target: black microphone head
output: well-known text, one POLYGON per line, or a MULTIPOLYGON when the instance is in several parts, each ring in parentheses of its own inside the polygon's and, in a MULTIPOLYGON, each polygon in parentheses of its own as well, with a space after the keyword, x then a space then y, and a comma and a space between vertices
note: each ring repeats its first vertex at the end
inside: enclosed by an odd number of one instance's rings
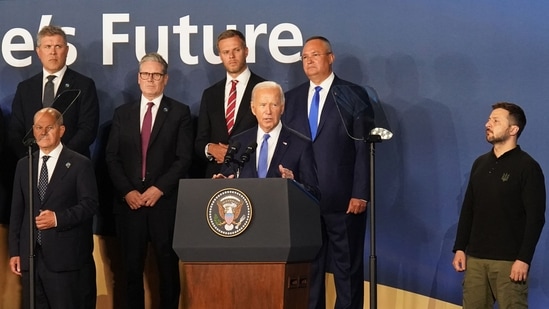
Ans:
POLYGON ((250 151, 249 152, 250 154, 254 152, 256 150, 257 146, 257 142, 253 141, 255 142, 250 143, 247 147, 246 152, 250 151))
POLYGON ((233 161, 233 155, 237 153, 239 148, 240 148, 240 142, 237 141, 229 145, 227 151, 225 155, 224 163, 227 164, 228 164, 233 161))
POLYGON ((242 165, 249 161, 250 159, 250 155, 255 152, 255 151, 257 147, 257 143, 255 142, 251 142, 247 147, 244 153, 241 155, 240 160, 240 164, 242 165))
POLYGON ((242 144, 238 141, 237 141, 233 143, 232 146, 234 148, 234 152, 232 153, 236 153, 239 149, 241 145, 242 144))

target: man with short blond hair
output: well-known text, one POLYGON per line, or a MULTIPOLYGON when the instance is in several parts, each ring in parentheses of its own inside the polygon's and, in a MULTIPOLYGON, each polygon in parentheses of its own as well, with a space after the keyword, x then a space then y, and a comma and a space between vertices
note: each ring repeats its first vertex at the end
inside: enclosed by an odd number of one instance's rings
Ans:
POLYGON ((205 178, 209 178, 220 171, 228 146, 228 142, 231 137, 252 127, 257 124, 255 117, 251 113, 250 107, 251 91, 255 85, 265 79, 250 71, 246 62, 248 51, 244 35, 239 30, 227 30, 218 35, 217 46, 220 58, 226 71, 226 77, 210 87, 203 91, 198 119, 197 133, 195 141, 195 153, 206 162, 205 178))

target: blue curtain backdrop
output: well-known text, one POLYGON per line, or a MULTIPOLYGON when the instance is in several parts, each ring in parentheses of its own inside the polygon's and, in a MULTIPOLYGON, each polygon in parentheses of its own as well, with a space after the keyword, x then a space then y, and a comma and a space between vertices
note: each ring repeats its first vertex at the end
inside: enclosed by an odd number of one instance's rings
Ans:
MULTIPOLYGON (((335 72, 341 77, 375 89, 395 134, 394 139, 377 147, 377 199, 378 283, 461 304, 461 275, 454 272, 451 265, 453 243, 462 198, 473 159, 491 148, 484 138, 484 126, 492 104, 498 101, 510 101, 520 104, 527 114, 528 124, 519 142, 548 172, 548 143, 545 133, 548 129, 549 65, 549 1, 448 1, 418 0, 318 1, 313 4, 286 0, 276 1, 140 1, 138 6, 135 1, 16 1, 0 0, 0 35, 2 39, 2 57, 0 61, 0 104, 4 114, 9 117, 12 99, 18 82, 41 71, 40 63, 32 49, 35 35, 42 23, 58 24, 71 32, 72 68, 94 78, 100 97, 102 126, 94 151, 99 175, 107 182, 102 163, 101 152, 114 108, 139 94, 136 78, 138 56, 143 51, 160 51, 168 57, 170 79, 165 93, 189 105, 196 116, 202 90, 224 76, 223 67, 211 63, 212 42, 229 24, 257 39, 248 42, 253 59, 249 59, 251 70, 265 77, 277 81, 287 90, 306 80, 299 62, 290 56, 300 51, 301 40, 313 35, 323 35, 331 40, 336 57, 335 72)), ((548 233, 546 228, 536 249, 530 280, 530 303, 532 308, 543 308, 549 304, 548 233)), ((109 233, 108 205, 104 204, 104 218, 98 220, 97 233, 109 233)))

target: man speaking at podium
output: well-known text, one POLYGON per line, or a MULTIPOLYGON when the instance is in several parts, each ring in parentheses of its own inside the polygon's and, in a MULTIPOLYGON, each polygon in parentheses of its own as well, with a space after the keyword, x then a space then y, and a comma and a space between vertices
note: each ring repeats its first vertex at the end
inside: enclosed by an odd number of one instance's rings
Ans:
POLYGON ((311 140, 299 133, 283 125, 280 119, 284 111, 285 102, 283 90, 280 85, 272 81, 264 81, 256 85, 252 90, 251 109, 257 120, 258 126, 243 132, 233 137, 230 141, 229 148, 225 160, 226 165, 222 168, 221 173, 212 177, 216 179, 229 178, 262 178, 281 177, 295 180, 299 183, 310 193, 318 199, 320 197, 316 172, 316 165, 314 160, 311 140), (234 155, 230 152, 236 148, 241 150, 236 149, 234 155), (241 148, 234 145, 241 145, 241 148))
POLYGON ((63 144, 77 152, 88 157, 90 156, 89 146, 94 142, 97 133, 99 118, 99 110, 98 99, 95 84, 93 80, 67 67, 66 62, 69 48, 65 32, 59 27, 50 25, 42 28, 37 35, 37 43, 36 52, 43 66, 43 71, 19 83, 12 105, 10 128, 8 135, 10 146, 18 159, 26 155, 27 149, 22 141, 26 134, 32 126, 34 114, 44 107, 53 107, 63 114, 66 130, 62 140, 63 144), (69 102, 54 102, 55 97, 68 90, 80 90, 80 95, 71 107, 67 109, 69 102))

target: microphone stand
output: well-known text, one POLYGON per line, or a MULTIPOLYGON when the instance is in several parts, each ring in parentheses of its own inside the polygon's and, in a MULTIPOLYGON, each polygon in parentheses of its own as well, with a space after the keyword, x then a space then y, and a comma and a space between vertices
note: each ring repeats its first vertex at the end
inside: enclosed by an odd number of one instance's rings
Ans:
POLYGON ((28 201, 29 203, 28 208, 29 212, 28 216, 29 232, 29 298, 30 309, 35 309, 35 259, 34 261, 35 253, 35 234, 34 211, 34 192, 33 169, 32 145, 34 144, 34 139, 31 138, 24 143, 28 145, 28 201))
POLYGON ((365 140, 365 142, 369 143, 370 157, 369 155, 370 163, 370 200, 369 204, 370 228, 370 248, 369 265, 370 297, 370 309, 377 309, 377 267, 376 244, 375 219, 375 144, 381 142, 382 140, 380 135, 369 135, 365 140))
MULTIPOLYGON (((28 147, 28 199, 29 203, 28 208, 29 213, 28 217, 29 231, 29 299, 30 309, 35 309, 35 231, 34 208, 34 187, 36 183, 33 179, 33 159, 32 154, 33 150, 32 147, 36 140, 32 137, 32 127, 23 138, 23 144, 28 147)), ((66 90, 57 96, 52 104, 52 108, 58 109, 63 116, 80 95, 81 90, 77 89, 69 89, 71 90, 66 90), (61 104, 67 102, 70 102, 64 106, 61 104), (69 95, 69 99, 65 98, 69 95), (67 101, 63 101, 64 98, 67 101)))

